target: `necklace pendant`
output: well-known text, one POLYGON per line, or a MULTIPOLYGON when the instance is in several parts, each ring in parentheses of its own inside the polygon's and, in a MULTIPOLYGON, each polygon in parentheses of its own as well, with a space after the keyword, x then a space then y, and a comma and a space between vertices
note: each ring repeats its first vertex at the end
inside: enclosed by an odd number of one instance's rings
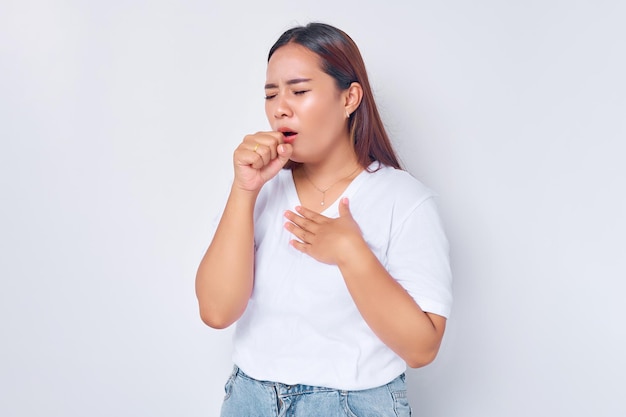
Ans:
POLYGON ((320 204, 322 206, 326 205, 325 204, 323 200, 320 204))

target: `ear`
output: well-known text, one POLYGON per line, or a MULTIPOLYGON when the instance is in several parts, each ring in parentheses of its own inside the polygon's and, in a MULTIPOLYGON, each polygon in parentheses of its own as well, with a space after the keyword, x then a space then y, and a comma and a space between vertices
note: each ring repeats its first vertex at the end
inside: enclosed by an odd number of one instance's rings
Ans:
POLYGON ((361 86, 358 82, 353 82, 344 92, 344 103, 345 109, 347 114, 352 114, 359 106, 361 102, 363 95, 363 90, 361 86))

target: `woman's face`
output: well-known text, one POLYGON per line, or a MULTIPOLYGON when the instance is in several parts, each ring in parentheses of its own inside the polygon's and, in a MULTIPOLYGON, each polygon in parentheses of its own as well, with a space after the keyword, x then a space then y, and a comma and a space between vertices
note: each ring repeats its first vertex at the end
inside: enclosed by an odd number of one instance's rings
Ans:
POLYGON ((294 148, 291 159, 297 162, 315 163, 326 160, 334 150, 349 143, 346 112, 346 100, 347 92, 342 92, 337 88, 335 80, 321 69, 318 56, 303 46, 290 42, 275 51, 268 63, 265 91, 266 98, 265 111, 272 130, 283 132, 286 143, 292 143, 294 148))

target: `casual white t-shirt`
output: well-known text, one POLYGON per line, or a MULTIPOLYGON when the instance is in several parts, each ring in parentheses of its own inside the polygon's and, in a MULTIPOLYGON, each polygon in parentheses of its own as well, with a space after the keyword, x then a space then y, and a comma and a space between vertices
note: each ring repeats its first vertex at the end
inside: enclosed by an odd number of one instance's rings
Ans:
MULTIPOLYGON (((234 337, 233 361, 247 374, 256 379, 280 382, 291 385, 302 384, 349 390, 368 389, 388 383, 406 369, 406 363, 374 334, 360 315, 348 291, 338 267, 321 263, 291 247, 289 241, 295 237, 284 229, 284 212, 300 204, 290 169, 282 171, 264 186, 258 197, 255 209, 255 279, 253 292, 243 316, 238 320, 234 337)), ((448 244, 431 191, 405 171, 382 167, 374 172, 363 171, 351 183, 341 196, 349 198, 351 212, 369 246, 385 268, 408 292, 424 311, 448 317, 452 301, 448 244)), ((338 199, 321 213, 333 219, 338 216, 338 199)), ((375 162, 370 168, 379 167, 375 162)))

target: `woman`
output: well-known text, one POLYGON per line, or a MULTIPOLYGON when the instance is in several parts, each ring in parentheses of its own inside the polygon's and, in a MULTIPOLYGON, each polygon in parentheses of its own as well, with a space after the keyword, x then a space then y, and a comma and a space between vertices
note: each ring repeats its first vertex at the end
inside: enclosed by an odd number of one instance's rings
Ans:
POLYGON ((214 328, 225 328, 237 321, 233 356, 235 367, 227 383, 222 416, 410 416, 404 380, 405 366, 420 367, 432 362, 439 349, 451 303, 448 247, 431 191, 401 169, 376 108, 362 58, 355 43, 343 32, 327 24, 314 23, 286 31, 269 51, 265 90, 267 117, 272 131, 247 135, 234 152, 234 179, 230 194, 211 243, 198 269, 196 287, 202 321, 214 328))

